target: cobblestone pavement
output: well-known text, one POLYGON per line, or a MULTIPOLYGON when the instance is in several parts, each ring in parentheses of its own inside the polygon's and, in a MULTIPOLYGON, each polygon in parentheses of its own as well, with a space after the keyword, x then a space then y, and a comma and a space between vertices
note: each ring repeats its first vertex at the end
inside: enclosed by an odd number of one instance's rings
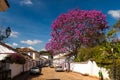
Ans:
POLYGON ((46 67, 42 69, 42 75, 30 75, 29 79, 27 80, 100 80, 98 78, 89 76, 84 76, 78 73, 72 72, 55 72, 55 69, 53 68, 46 67))

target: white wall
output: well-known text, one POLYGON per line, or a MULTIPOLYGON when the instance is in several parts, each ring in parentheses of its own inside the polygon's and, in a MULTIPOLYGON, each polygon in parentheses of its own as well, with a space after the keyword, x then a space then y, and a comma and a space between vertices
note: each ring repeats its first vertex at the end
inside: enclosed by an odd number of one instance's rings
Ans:
POLYGON ((90 71, 88 67, 90 66, 86 64, 75 63, 71 63, 70 66, 70 70, 84 74, 89 74, 90 71))
POLYGON ((65 62, 65 58, 61 58, 59 59, 53 60, 53 64, 54 66, 61 65, 63 66, 65 62))
POLYGON ((23 65, 12 63, 14 64, 10 64, 11 74, 11 78, 15 77, 16 76, 22 72, 23 72, 23 65))
POLYGON ((11 69, 11 78, 12 78, 20 74, 20 73, 28 71, 34 66, 36 66, 36 61, 27 61, 24 65, 24 66, 21 64, 16 64, 14 63, 9 65, 9 69, 11 69), (34 65, 33 64, 34 62, 34 65), (24 68, 24 69, 23 70, 23 68, 24 68))
POLYGON ((43 57, 47 59, 48 59, 48 56, 46 55, 41 55, 41 57, 43 57))
POLYGON ((98 67, 95 61, 91 62, 93 61, 89 61, 86 63, 70 63, 70 70, 76 72, 83 74, 87 74, 91 76, 94 76, 99 77, 98 73, 100 69, 102 71, 103 75, 103 76, 105 79, 109 79, 109 75, 107 70, 104 68, 102 68, 98 67))
POLYGON ((27 71, 29 71, 33 66, 33 61, 29 61, 25 63, 24 66, 24 72, 27 71))

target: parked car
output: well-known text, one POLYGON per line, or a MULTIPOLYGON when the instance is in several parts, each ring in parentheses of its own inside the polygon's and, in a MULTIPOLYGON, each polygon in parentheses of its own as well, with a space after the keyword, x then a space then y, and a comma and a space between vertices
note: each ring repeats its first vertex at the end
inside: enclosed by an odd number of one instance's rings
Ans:
POLYGON ((56 66, 55 69, 56 72, 62 72, 63 70, 62 66, 58 65, 60 66, 56 66))
POLYGON ((52 65, 48 66, 51 68, 54 68, 54 66, 52 65))
POLYGON ((30 69, 30 73, 33 74, 41 74, 41 71, 39 67, 34 67, 30 69))

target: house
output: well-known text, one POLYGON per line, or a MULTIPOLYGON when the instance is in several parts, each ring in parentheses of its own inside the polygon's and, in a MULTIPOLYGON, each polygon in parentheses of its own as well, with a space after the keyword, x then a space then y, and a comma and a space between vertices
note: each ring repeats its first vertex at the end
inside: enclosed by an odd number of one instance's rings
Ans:
POLYGON ((6 0, 0 0, 0 11, 5 11, 10 7, 8 1, 6 0))
POLYGON ((32 57, 33 60, 39 60, 39 56, 38 52, 32 49, 28 48, 19 48, 16 50, 20 53, 23 53, 28 55, 32 57))
POLYGON ((23 64, 23 72, 29 71, 33 66, 33 60, 31 56, 23 54, 26 60, 25 64, 23 64))
POLYGON ((70 63, 73 62, 74 56, 72 53, 67 52, 65 53, 60 53, 53 56, 53 65, 55 66, 59 65, 62 66, 62 67, 65 71, 67 69, 69 72, 70 70, 70 63))
POLYGON ((70 53, 60 53, 53 56, 53 58, 54 62, 55 60, 59 60, 60 62, 61 63, 66 62, 69 58, 70 63, 73 59, 75 57, 70 53))
POLYGON ((32 62, 33 66, 36 66, 40 65, 40 57, 38 52, 32 49, 28 48, 19 48, 16 50, 20 53, 25 54, 31 57, 32 58, 32 62))
POLYGON ((10 54, 14 54, 17 53, 15 49, 2 42, 0 42, 0 61, 3 60, 4 60, 4 58, 10 54))
POLYGON ((40 51, 40 58, 42 59, 42 63, 46 65, 47 66, 53 66, 53 55, 48 51, 40 51))
POLYGON ((7 79, 9 78, 13 78, 18 75, 22 73, 30 70, 33 66, 33 61, 32 57, 28 55, 24 55, 20 53, 15 49, 6 44, 2 42, 0 42, 0 80, 9 80, 7 79), (20 63, 14 62, 11 63, 9 56, 12 56, 12 60, 14 55, 15 56, 17 56, 17 60, 16 57, 15 58, 16 60, 14 60, 19 62, 20 63), (25 59, 25 63, 23 62, 25 59), (8 74, 8 78, 7 77, 8 74), (4 76, 5 75, 7 76, 4 76))
POLYGON ((57 54, 53 56, 53 65, 55 66, 59 65, 63 65, 65 62, 66 58, 67 57, 63 55, 65 54, 59 53, 61 54, 57 54))
MULTIPOLYGON (((7 56, 14 54, 17 54, 16 50, 13 48, 2 42, 0 42, 0 79, 2 79, 2 80, 7 78, 11 78, 11 76, 15 74, 13 73, 14 69, 13 71, 14 68, 10 68, 11 64, 6 62, 6 60, 5 60, 7 56), (5 75, 7 76, 4 76, 5 75)), ((19 69, 18 70, 19 72, 19 69)))
POLYGON ((17 53, 15 49, 7 45, 2 42, 0 42, 0 60, 2 60, 9 54, 17 53))

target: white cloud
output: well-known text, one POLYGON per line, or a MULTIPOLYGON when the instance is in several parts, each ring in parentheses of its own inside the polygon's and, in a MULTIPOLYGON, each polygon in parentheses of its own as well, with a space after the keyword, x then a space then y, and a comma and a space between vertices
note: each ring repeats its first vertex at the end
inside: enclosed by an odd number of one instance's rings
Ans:
POLYGON ((35 50, 32 46, 27 47, 31 49, 34 50, 35 50))
POLYGON ((21 3, 21 5, 32 5, 34 3, 30 0, 23 0, 19 3, 21 3))
POLYGON ((109 14, 114 18, 120 18, 120 10, 109 10, 108 13, 109 14))
POLYGON ((14 37, 16 37, 14 38, 18 37, 19 33, 17 32, 12 31, 11 35, 9 36, 14 37))
POLYGON ((22 48, 26 48, 24 47, 19 47, 22 48))
POLYGON ((18 46, 18 44, 16 43, 11 44, 14 46, 18 46))
POLYGON ((28 48, 34 50, 36 49, 31 46, 25 47, 21 46, 23 47, 19 47, 21 48, 28 48))
POLYGON ((19 45, 16 43, 14 43, 10 44, 8 43, 6 44, 12 47, 15 47, 19 45))
POLYGON ((39 43, 43 43, 42 42, 41 40, 32 40, 34 41, 30 40, 25 40, 27 41, 21 41, 21 43, 29 45, 35 45, 39 43))

